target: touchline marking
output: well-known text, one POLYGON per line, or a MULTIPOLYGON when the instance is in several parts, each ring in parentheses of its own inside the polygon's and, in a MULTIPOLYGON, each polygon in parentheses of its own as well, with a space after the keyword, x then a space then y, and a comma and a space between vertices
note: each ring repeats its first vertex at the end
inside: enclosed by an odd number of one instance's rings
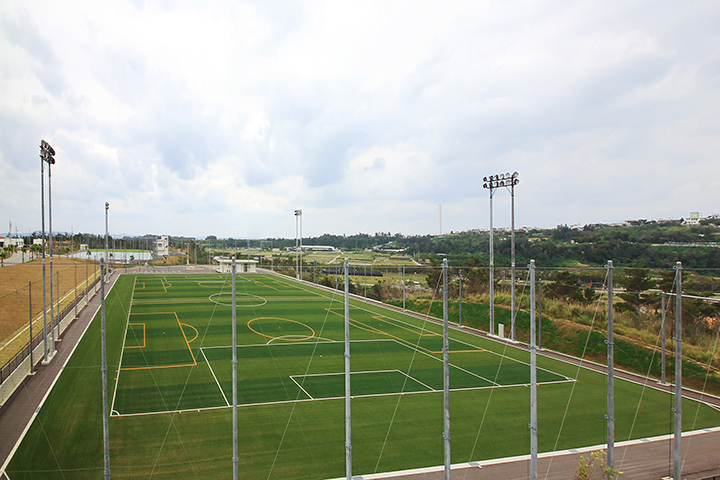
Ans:
POLYGON ((230 405, 218 380, 205 354, 204 355, 203 347, 201 347, 200 350, 203 356, 204 357, 210 371, 215 380, 222 395, 228 407, 230 405))

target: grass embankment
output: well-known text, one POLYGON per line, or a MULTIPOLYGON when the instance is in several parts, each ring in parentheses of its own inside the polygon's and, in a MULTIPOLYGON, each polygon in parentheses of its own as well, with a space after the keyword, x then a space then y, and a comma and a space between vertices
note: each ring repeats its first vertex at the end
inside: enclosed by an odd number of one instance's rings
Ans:
MULTIPOLYGON (((30 262, 0 268, 0 368, 9 361, 29 343, 29 334, 17 336, 28 326, 30 301, 32 299, 33 336, 42 330, 43 288, 43 271, 41 258, 30 262), (29 287, 33 290, 30 296, 29 287)), ((87 284, 91 283, 97 274, 97 264, 65 258, 55 257, 53 263, 52 282, 54 310, 56 316, 58 311, 58 271, 59 273, 59 307, 60 311, 73 301, 77 281, 77 293, 81 294, 87 284)), ((46 272, 45 293, 48 306, 48 322, 49 324, 50 286, 50 273, 49 259, 46 258, 46 272)))
MULTIPOLYGON (((573 304, 543 297, 541 321, 541 347, 600 363, 607 363, 606 327, 606 300, 590 305, 573 304)), ((635 317, 615 312, 614 320, 615 365, 620 368, 657 379, 661 377, 661 354, 660 319, 647 314, 641 322, 635 317)), ((683 385, 720 396, 720 355, 717 349, 716 338, 704 338, 701 345, 691 344, 686 340, 683 344, 683 385)), ((480 330, 489 331, 489 303, 487 295, 478 295, 463 299, 461 323, 480 330)), ((406 299, 406 309, 442 319, 442 300, 433 300, 430 296, 422 295, 406 299)), ((529 342, 529 305, 528 297, 518 297, 519 311, 516 316, 516 339, 525 343, 529 342)), ((495 295, 495 324, 505 324, 505 335, 509 338, 511 319, 509 294, 501 293, 495 295)), ((674 377, 674 317, 668 316, 666 320, 666 381, 671 382, 674 377)), ((449 306, 449 321, 457 324, 459 316, 458 299, 452 299, 449 306)), ((387 302, 401 307, 402 302, 395 300, 387 302)))

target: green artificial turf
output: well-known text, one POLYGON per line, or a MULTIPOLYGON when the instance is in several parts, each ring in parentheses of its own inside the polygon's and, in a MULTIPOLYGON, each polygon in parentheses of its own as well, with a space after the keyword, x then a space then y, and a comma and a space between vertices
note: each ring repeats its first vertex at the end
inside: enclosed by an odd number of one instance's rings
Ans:
MULTIPOLYGON (((232 394, 231 283, 226 275, 122 275, 111 292, 107 303, 111 465, 113 478, 227 478, 232 470, 232 394)), ((342 295, 325 292, 286 278, 256 274, 237 276, 237 322, 239 466, 242 479, 319 479, 344 475, 344 313, 342 295)), ((352 370, 353 470, 357 475, 438 465, 443 463, 442 331, 440 326, 355 300, 351 302, 350 358, 352 370)), ((450 332, 452 463, 529 453, 529 353, 459 331, 450 332)), ((94 320, 9 465, 9 479, 98 478, 103 470, 100 370, 99 319, 94 320)), ((545 451, 605 443, 605 376, 541 356, 538 360, 539 450, 545 451)), ((616 442, 672 432, 672 396, 617 379, 616 384, 616 442)), ((684 430, 720 425, 720 412, 685 400, 684 430)))

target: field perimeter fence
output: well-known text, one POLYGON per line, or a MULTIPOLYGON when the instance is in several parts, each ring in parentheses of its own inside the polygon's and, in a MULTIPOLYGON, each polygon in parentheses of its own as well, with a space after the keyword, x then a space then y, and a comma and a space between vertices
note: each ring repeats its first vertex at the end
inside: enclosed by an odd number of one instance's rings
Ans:
MULTIPOLYGON (((48 318, 48 327, 45 331, 41 328, 36 335, 34 333, 32 340, 26 344, 0 368, 0 388, 8 380, 19 367, 23 365, 25 361, 30 356, 30 352, 36 350, 43 342, 45 336, 49 334, 50 325, 60 325, 61 333, 75 319, 74 312, 76 306, 85 305, 86 297, 92 296, 96 292, 100 277, 96 276, 87 286, 81 290, 78 289, 77 294, 60 312, 55 315, 54 321, 48 318)), ((0 352, 7 349, 17 348, 16 342, 8 342, 0 348, 0 352)), ((38 355, 33 358, 33 363, 36 364, 42 360, 42 355, 38 355)), ((34 324, 37 320, 37 316, 33 321, 34 324)))

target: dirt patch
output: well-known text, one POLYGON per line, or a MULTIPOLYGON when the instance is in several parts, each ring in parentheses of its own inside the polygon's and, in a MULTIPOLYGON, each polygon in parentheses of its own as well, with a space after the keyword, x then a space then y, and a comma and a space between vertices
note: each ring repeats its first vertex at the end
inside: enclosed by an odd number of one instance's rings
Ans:
MULTIPOLYGON (((10 360, 17 352, 6 352, 7 348, 3 348, 11 338, 28 324, 29 316, 29 281, 32 289, 32 314, 33 318, 41 314, 43 306, 43 272, 41 259, 37 259, 32 262, 16 265, 10 265, 0 268, 0 367, 10 360)), ((57 302, 58 285, 57 280, 59 271, 59 290, 61 299, 75 290, 75 279, 77 278, 78 296, 85 285, 86 273, 91 280, 98 267, 97 264, 60 257, 53 257, 53 301, 57 302)), ((49 258, 46 256, 46 296, 49 308, 50 298, 50 277, 49 258)), ((37 319, 33 325, 33 334, 39 332, 42 328, 41 318, 38 326, 37 319)), ((17 351, 30 341, 27 337, 17 351)), ((61 308, 73 299, 69 298, 61 304, 61 308)))

